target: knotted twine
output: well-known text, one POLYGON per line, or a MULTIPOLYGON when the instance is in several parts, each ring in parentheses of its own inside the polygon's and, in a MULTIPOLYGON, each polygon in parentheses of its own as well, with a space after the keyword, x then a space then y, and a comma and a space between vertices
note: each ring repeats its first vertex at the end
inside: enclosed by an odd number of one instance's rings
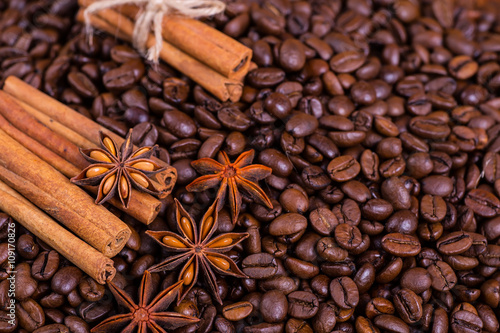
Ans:
POLYGON ((144 55, 145 53, 147 59, 156 63, 158 62, 159 57, 163 42, 162 33, 162 21, 164 16, 171 13, 178 13, 188 17, 201 17, 214 15, 222 12, 225 8, 225 3, 217 0, 101 0, 93 3, 86 8, 84 12, 84 17, 88 36, 91 37, 93 33, 90 19, 90 15, 99 11, 120 5, 133 4, 137 5, 146 4, 145 8, 140 13, 135 24, 133 34, 133 44, 136 49, 144 55), (148 36, 152 26, 155 38, 155 45, 148 49, 146 54, 146 47, 148 36))

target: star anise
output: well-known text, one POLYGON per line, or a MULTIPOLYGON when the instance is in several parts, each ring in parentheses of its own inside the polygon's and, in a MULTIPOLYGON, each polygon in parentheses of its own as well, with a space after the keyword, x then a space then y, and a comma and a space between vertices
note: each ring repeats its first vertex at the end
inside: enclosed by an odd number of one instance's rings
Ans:
POLYGON ((198 229, 192 218, 175 198, 176 210, 176 222, 180 235, 169 231, 147 231, 145 232, 167 250, 178 254, 168 257, 162 262, 149 268, 149 271, 154 272, 170 270, 185 262, 179 276, 179 280, 184 280, 183 287, 179 289, 178 303, 182 300, 197 281, 199 270, 203 270, 206 282, 217 300, 222 305, 222 301, 218 292, 217 283, 214 271, 226 275, 242 278, 246 277, 233 260, 223 254, 248 237, 248 233, 225 233, 212 238, 217 228, 217 199, 208 209, 202 219, 198 229))
POLYGON ((116 315, 108 318, 100 323, 91 330, 92 333, 123 332, 131 332, 144 333, 148 331, 158 333, 160 332, 165 333, 169 330, 173 330, 179 327, 198 322, 198 318, 173 312, 165 312, 177 295, 178 291, 182 286, 183 281, 178 282, 164 290, 155 296, 155 290, 150 272, 146 271, 142 279, 139 289, 139 301, 137 305, 126 292, 118 287, 112 282, 107 283, 110 289, 118 303, 129 311, 129 313, 116 315))
POLYGON ((130 200, 131 189, 133 187, 140 191, 155 195, 159 194, 151 181, 148 177, 165 169, 150 159, 157 149, 156 145, 152 147, 149 146, 140 148, 133 152, 132 135, 132 128, 128 134, 119 151, 114 141, 104 133, 100 132, 102 149, 98 148, 88 149, 80 149, 82 156, 92 164, 87 167, 78 175, 72 178, 71 181, 76 184, 82 186, 94 186, 99 185, 98 194, 96 200, 96 204, 101 204, 112 198, 117 192, 123 206, 127 208, 130 200))
POLYGON ((192 167, 199 173, 203 175, 186 186, 186 189, 191 192, 200 192, 212 188, 219 187, 217 197, 219 200, 219 210, 223 204, 228 191, 229 191, 229 201, 231 209, 232 220, 235 224, 240 210, 241 202, 241 195, 239 190, 242 190, 246 195, 269 208, 273 207, 271 201, 257 183, 257 182, 271 175, 272 169, 263 165, 255 164, 251 166, 254 156, 254 149, 243 153, 232 163, 225 152, 221 151, 218 156, 219 162, 209 158, 204 158, 191 162, 192 167))

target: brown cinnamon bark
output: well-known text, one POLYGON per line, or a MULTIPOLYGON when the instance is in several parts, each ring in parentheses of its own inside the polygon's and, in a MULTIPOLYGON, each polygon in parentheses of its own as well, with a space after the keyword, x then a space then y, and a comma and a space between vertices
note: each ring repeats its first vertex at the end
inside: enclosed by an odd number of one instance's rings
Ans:
MULTIPOLYGON (((164 41, 162 49, 160 53, 160 58, 199 84, 216 97, 223 101, 230 100, 234 102, 238 101, 241 97, 243 85, 240 81, 228 78, 222 75, 213 69, 180 50, 171 44, 164 41)), ((92 25, 97 28, 113 35, 118 29, 121 35, 127 35, 126 41, 131 42, 134 28, 134 24, 130 19, 114 10, 108 9, 104 9, 94 15, 90 15, 92 25)), ((147 42, 148 47, 155 45, 155 39, 153 35, 149 34, 147 42)), ((77 19, 82 22, 84 21, 82 9, 77 15, 77 19)), ((85 1, 80 2, 85 4, 85 1)))
POLYGON ((77 146, 81 148, 91 148, 95 146, 91 141, 87 139, 51 118, 43 113, 39 111, 35 108, 17 99, 15 99, 18 104, 26 111, 47 127, 60 136, 65 138, 77 146))
POLYGON ((75 166, 40 143, 19 130, 10 123, 2 116, 0 114, 0 128, 26 148, 67 177, 70 178, 76 175, 80 172, 80 169, 75 166))
POLYGON ((74 165, 80 168, 85 168, 88 164, 79 151, 78 147, 72 143, 66 140, 61 140, 59 136, 29 114, 18 104, 15 101, 11 96, 0 90, 0 114, 19 130, 26 134, 45 146, 49 149, 67 160, 74 165))
MULTIPOLYGON (((65 156, 66 160, 52 151, 53 147, 65 146, 67 150, 62 151, 63 155, 67 151, 80 154, 77 146, 70 142, 72 139, 81 137, 80 141, 87 145, 80 148, 93 148, 98 147, 94 143, 82 137, 70 129, 37 110, 31 109, 32 115, 19 105, 20 101, 15 98, 0 91, 0 114, 4 113, 9 114, 11 119, 15 121, 13 125, 0 116, 0 127, 5 131, 13 138, 29 150, 60 172, 69 178, 76 176, 80 172, 82 168, 88 165, 86 161, 79 168, 75 166, 75 161, 69 158, 76 154, 69 154, 65 156), (53 132, 44 126, 42 122, 38 117, 43 117, 50 119, 51 126, 56 126, 61 135, 53 132), (38 141, 28 136, 12 125, 26 129, 30 132, 37 133, 38 141), (39 134, 44 129, 45 135, 39 134)), ((113 198, 109 201, 112 205, 130 215, 145 224, 151 223, 157 215, 161 207, 161 202, 149 194, 132 189, 132 194, 128 208, 124 207, 118 198, 113 198)), ((97 187, 84 187, 95 195, 97 192, 97 187)))
POLYGON ((99 283, 104 284, 108 281, 112 280, 116 273, 112 260, 108 258, 65 229, 6 184, 0 181, 0 210, 9 215, 31 232, 81 269, 99 283))
MULTIPOLYGON (((252 50, 234 39, 214 28, 200 21, 195 19, 174 14, 165 16, 162 23, 162 35, 165 41, 171 44, 196 59, 205 64, 224 76, 234 80, 245 76, 248 72, 251 58, 252 58, 252 50)), ((117 6, 117 11, 133 20, 136 18, 140 11, 139 7, 132 4, 117 6)), ((97 0, 81 0, 80 3, 87 6, 97 0)))
MULTIPOLYGON (((124 142, 123 138, 82 115, 63 104, 31 86, 18 78, 11 76, 6 79, 4 83, 4 90, 17 99, 33 107, 75 132, 97 145, 99 145, 99 132, 102 131, 112 138, 119 146, 124 142)), ((155 185, 162 193, 161 198, 168 196, 171 192, 177 178, 177 173, 175 169, 163 161, 157 158, 153 158, 154 161, 166 169, 164 171, 155 175, 157 181, 155 185)))
POLYGON ((14 173, 21 178, 26 180, 70 209, 83 218, 83 222, 69 219, 64 221, 65 225, 89 244, 108 257, 116 255, 125 245, 131 233, 127 225, 102 206, 94 204, 94 199, 77 186, 74 185, 63 175, 29 151, 0 129, 0 142, 2 142, 2 149, 0 149, 0 166, 14 173))

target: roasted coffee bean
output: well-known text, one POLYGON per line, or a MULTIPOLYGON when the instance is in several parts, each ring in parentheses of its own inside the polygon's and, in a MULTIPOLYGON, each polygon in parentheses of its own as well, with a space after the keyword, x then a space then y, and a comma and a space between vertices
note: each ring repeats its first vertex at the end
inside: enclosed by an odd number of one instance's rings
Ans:
POLYGON ((396 293, 394 299, 394 304, 397 311, 401 317, 406 323, 411 324, 417 322, 421 318, 423 314, 422 307, 422 301, 420 297, 416 293, 409 289, 403 288, 396 293))
POLYGON ((373 321, 376 326, 381 329, 388 332, 394 333, 398 332, 403 333, 409 333, 410 329, 408 325, 402 320, 392 315, 383 314, 375 317, 373 321))
POLYGON ((263 253, 258 254, 254 254, 247 257, 242 261, 243 272, 247 275, 252 278, 263 279, 271 277, 277 272, 278 266, 275 258, 271 254, 263 253))
POLYGON ((470 208, 477 214, 484 217, 493 217, 500 212, 500 200, 493 194, 484 190, 480 189, 473 189, 466 195, 465 200, 465 204, 470 208))
POLYGON ((51 286, 54 291, 63 295, 67 295, 77 287, 82 277, 82 272, 77 268, 73 266, 68 266, 62 268, 55 273, 51 281, 51 286))
POLYGON ((393 304, 388 300, 384 298, 379 297, 375 297, 370 300, 366 306, 366 311, 365 309, 366 316, 370 319, 372 319, 379 315, 388 314, 386 315, 391 315, 395 313, 395 309, 393 304))
POLYGON ((318 311, 319 303, 317 297, 313 294, 309 292, 301 291, 296 291, 288 294, 288 312, 289 316, 299 319, 308 319, 314 317, 318 311))
POLYGON ((362 237, 361 233, 358 228, 347 223, 340 223, 335 229, 335 239, 339 246, 347 250, 352 250, 356 248, 361 245, 362 241, 362 237))
POLYGON ((467 331, 474 332, 480 332, 483 327, 483 323, 481 319, 478 315, 465 310, 461 310, 456 312, 452 315, 450 319, 450 323, 451 329, 455 332, 463 332, 467 331))
POLYGON ((324 236, 328 236, 335 228, 339 223, 334 213, 330 210, 326 208, 322 207, 314 210, 309 214, 309 221, 313 229, 319 234, 324 236))
POLYGON ((448 264, 443 261, 437 261, 426 268, 431 277, 432 283, 433 288, 439 291, 447 291, 453 288, 457 282, 457 277, 453 270, 448 264))
POLYGON ((345 260, 348 255, 348 251, 339 246, 333 238, 329 237, 325 237, 321 239, 316 243, 316 251, 320 257, 328 261, 333 262, 339 262, 345 260))
POLYGON ((402 257, 406 257, 413 256, 417 255, 420 251, 421 245, 419 241, 416 237, 399 233, 390 233, 383 237, 382 242, 382 248, 386 251, 394 255, 402 257))
POLYGON ((427 270, 423 268, 419 267, 415 267, 405 271, 401 277, 400 283, 402 287, 411 290, 416 294, 420 294, 426 290, 431 287, 432 280, 427 270))
POLYGON ((253 309, 253 305, 249 302, 237 302, 239 303, 234 303, 230 305, 226 306, 222 309, 223 316, 228 320, 232 321, 236 321, 241 320, 245 318, 251 313, 253 309))
POLYGON ((40 254, 34 262, 31 268, 31 273, 34 278, 41 281, 45 281, 50 279, 56 272, 58 268, 59 264, 59 254, 55 251, 45 251, 40 254))
POLYGON ((437 250, 442 253, 448 255, 453 255, 460 254, 468 250, 472 244, 473 241, 469 234, 462 231, 453 232, 438 239, 436 246, 437 250))
POLYGON ((359 301, 359 292, 357 287, 354 281, 348 277, 340 277, 332 280, 330 284, 330 291, 331 295, 337 306, 343 309, 350 309, 355 308, 359 301))
POLYGON ((347 155, 341 156, 333 159, 328 165, 327 169, 328 173, 333 180, 339 182, 343 182, 352 179, 358 175, 361 169, 360 165, 352 156, 347 155))
POLYGON ((287 314, 288 310, 288 302, 287 297, 280 291, 276 290, 272 290, 265 293, 262 297, 260 301, 260 312, 264 320, 269 323, 277 323, 282 322, 285 318, 287 314))

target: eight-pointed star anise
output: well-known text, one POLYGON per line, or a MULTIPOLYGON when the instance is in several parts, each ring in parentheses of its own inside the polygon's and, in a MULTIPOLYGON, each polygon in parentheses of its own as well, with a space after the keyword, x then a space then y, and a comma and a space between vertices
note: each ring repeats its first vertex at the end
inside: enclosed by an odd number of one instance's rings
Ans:
POLYGON ((222 301, 218 292, 217 283, 214 271, 224 275, 228 275, 241 278, 247 277, 237 266, 235 262, 227 256, 223 254, 248 237, 248 233, 225 233, 212 238, 217 228, 217 198, 204 215, 198 229, 192 218, 175 198, 177 227, 181 235, 168 231, 147 231, 145 232, 167 250, 178 254, 167 257, 164 261, 149 268, 151 272, 170 270, 185 262, 178 279, 184 281, 183 287, 179 289, 178 303, 182 300, 197 281, 199 270, 203 270, 206 282, 217 300, 222 305, 222 301))
POLYGON ((165 333, 169 330, 173 330, 179 327, 198 322, 198 318, 173 312, 165 312, 177 295, 178 291, 182 286, 183 281, 178 282, 164 290, 155 296, 155 290, 150 272, 146 271, 142 279, 139 289, 139 301, 137 305, 128 294, 110 281, 108 285, 119 305, 127 309, 129 313, 115 315, 106 319, 93 328, 90 332, 95 333, 122 332, 130 333, 135 332, 140 333, 144 333, 148 331, 156 333, 165 333))
POLYGON ((119 197, 124 207, 128 208, 132 186, 138 190, 154 195, 159 194, 151 181, 148 177, 156 173, 163 171, 162 167, 150 159, 157 149, 156 145, 152 147, 142 147, 133 152, 133 145, 131 140, 132 128, 128 134, 119 151, 114 141, 104 133, 100 132, 102 149, 98 148, 80 150, 85 159, 89 161, 91 165, 87 167, 79 174, 70 180, 74 183, 81 186, 95 186, 99 184, 98 194, 96 200, 96 204, 101 204, 109 200, 118 192, 119 197))
POLYGON ((271 174, 271 168, 258 164, 250 165, 254 157, 254 149, 243 153, 232 163, 225 152, 221 151, 218 156, 219 162, 209 158, 203 158, 192 162, 191 165, 197 172, 203 175, 186 186, 186 189, 191 192, 199 192, 215 187, 219 187, 217 195, 219 202, 219 209, 223 204, 229 188, 229 201, 231 209, 232 220, 235 224, 240 210, 241 202, 241 195, 239 190, 242 190, 246 195, 269 208, 273 207, 271 201, 257 183, 271 174))

